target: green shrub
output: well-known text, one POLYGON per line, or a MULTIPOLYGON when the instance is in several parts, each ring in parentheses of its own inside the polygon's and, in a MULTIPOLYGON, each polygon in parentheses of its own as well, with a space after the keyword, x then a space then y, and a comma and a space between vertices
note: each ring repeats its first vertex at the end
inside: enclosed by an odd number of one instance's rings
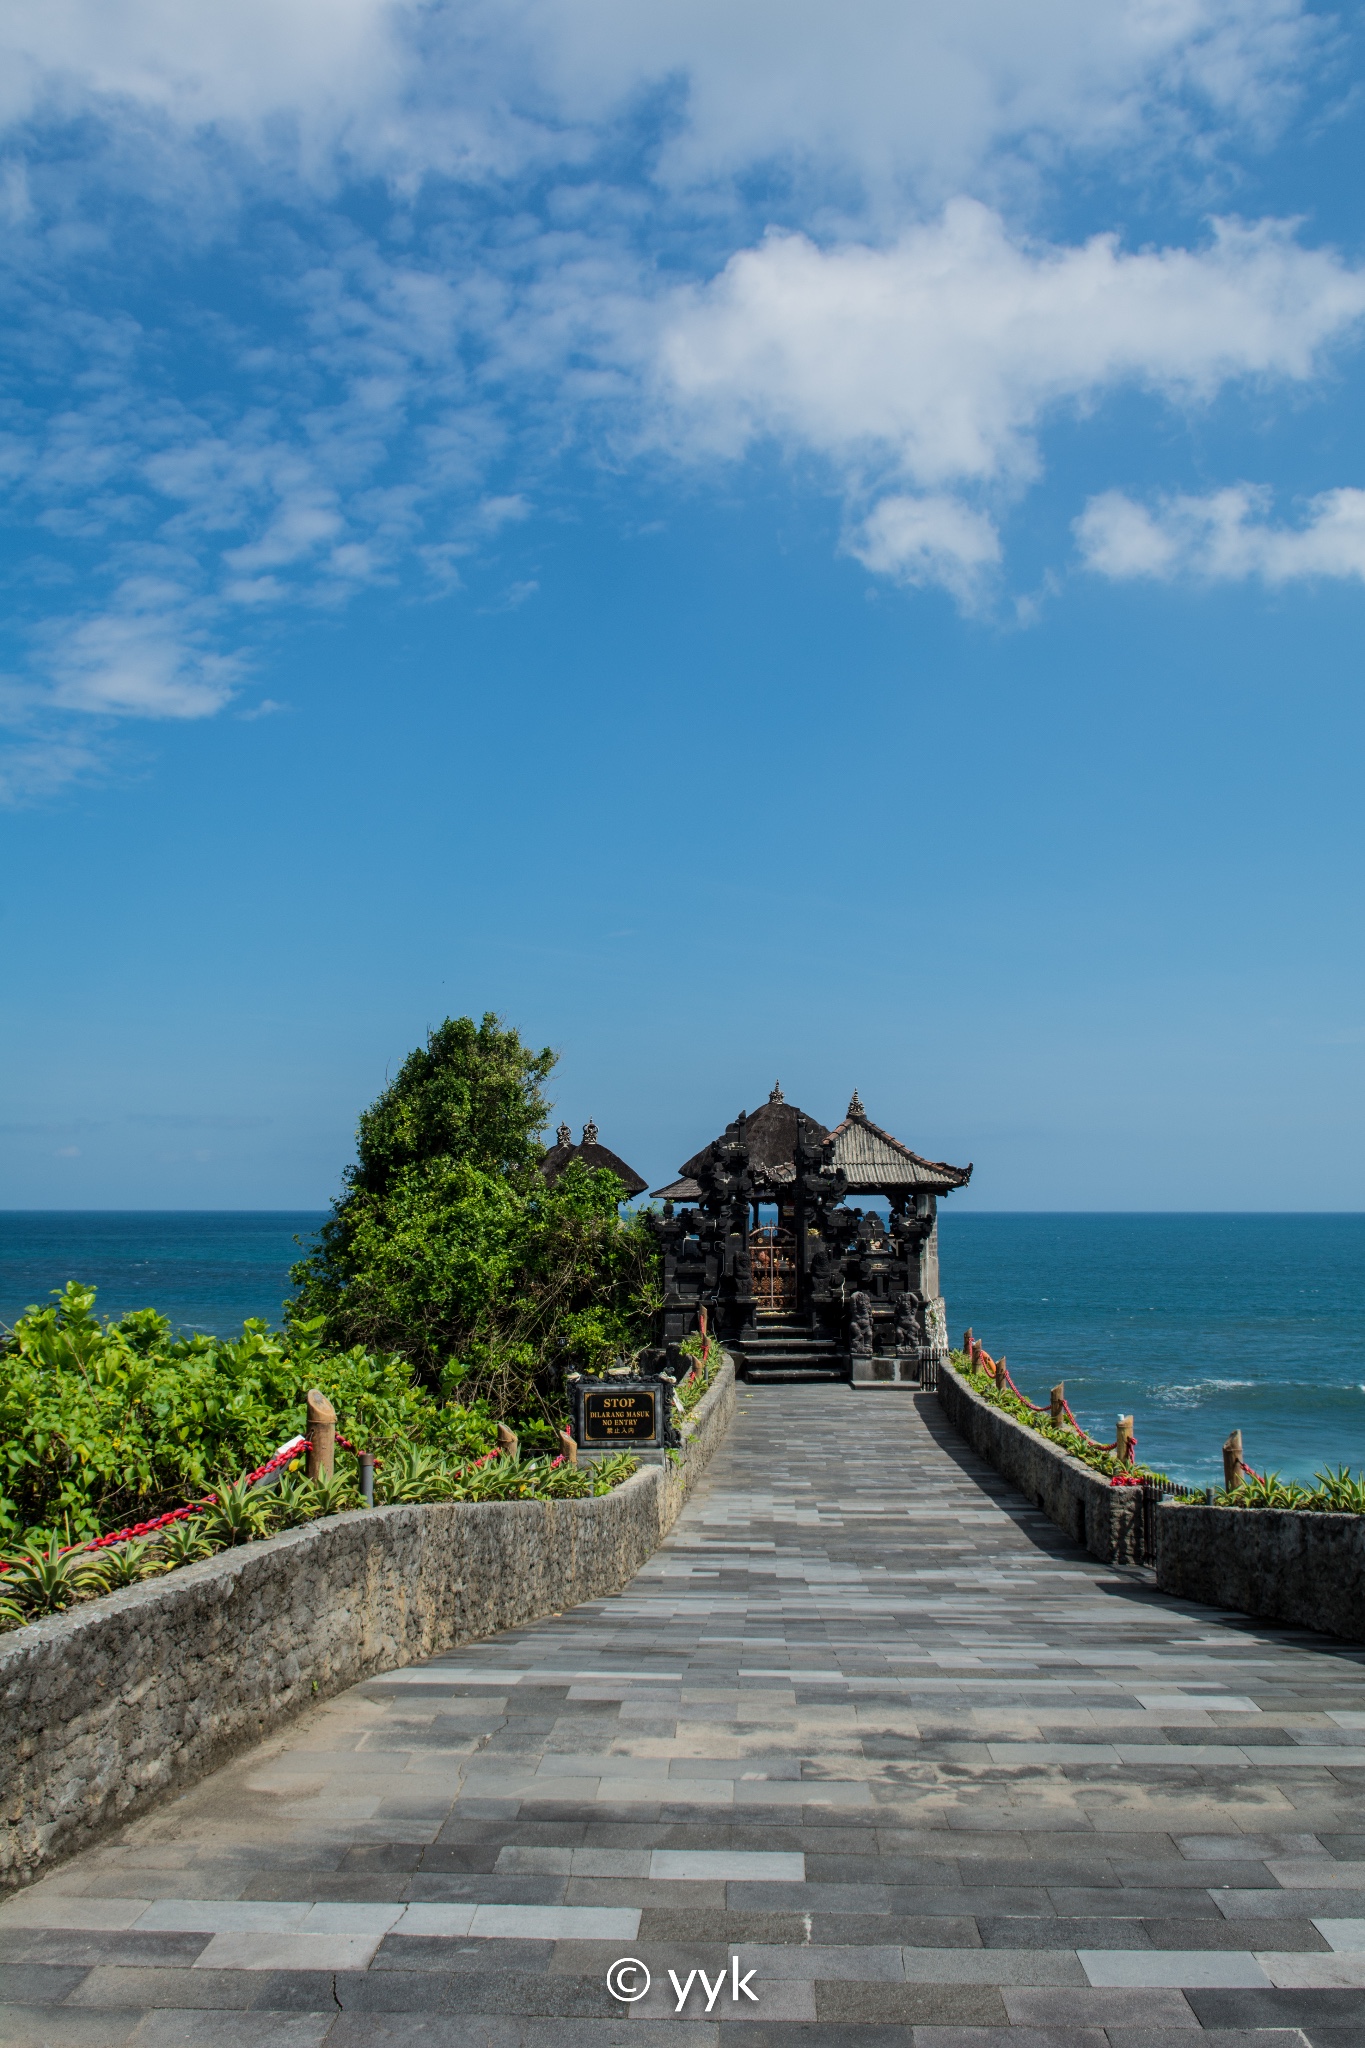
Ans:
POLYGON ((380 1452, 391 1443, 422 1443, 453 1459, 478 1457, 496 1445, 496 1423, 485 1403, 444 1402, 417 1382, 408 1363, 397 1356, 323 1350, 316 1329, 302 1326, 283 1336, 248 1321, 240 1338, 176 1337, 165 1320, 148 1309, 105 1323, 95 1315, 95 1291, 72 1282, 52 1307, 29 1309, 0 1345, 0 1543, 10 1543, 27 1531, 60 1532, 64 1543, 141 1521, 215 1490, 217 1476, 252 1471, 303 1425, 307 1389, 317 1386, 336 1406, 340 1432, 358 1447, 380 1452))
POLYGON ((657 1295, 658 1247, 644 1218, 619 1213, 626 1192, 614 1175, 573 1162, 548 1188, 539 1170, 544 1151, 535 1137, 550 1115, 540 1087, 555 1063, 550 1049, 535 1052, 490 1014, 477 1027, 471 1018, 448 1019, 407 1058, 395 1079, 360 1119, 353 1167, 314 1248, 292 1269, 297 1291, 289 1316, 338 1350, 354 1346, 403 1354, 427 1386, 491 1400, 498 1411, 552 1419, 564 1367, 595 1372, 648 1342, 657 1295))

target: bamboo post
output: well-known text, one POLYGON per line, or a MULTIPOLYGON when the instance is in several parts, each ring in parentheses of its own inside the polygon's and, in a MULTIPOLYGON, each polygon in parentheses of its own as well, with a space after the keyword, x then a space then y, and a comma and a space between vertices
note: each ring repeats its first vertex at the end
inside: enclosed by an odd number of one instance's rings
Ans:
POLYGON ((498 1445, 501 1451, 514 1460, 519 1459, 519 1438, 505 1423, 499 1422, 497 1426, 498 1445))
POLYGON ((1232 1491, 1242 1483, 1243 1469, 1243 1441, 1240 1429, 1234 1429, 1225 1441, 1222 1450, 1226 1490, 1232 1491))
POLYGON ((1065 1394, 1064 1383, 1057 1383, 1050 1391, 1050 1421, 1058 1427, 1065 1423, 1065 1394))
POLYGON ((309 1479, 331 1479, 334 1471, 336 1428, 336 1415, 333 1405, 319 1390, 309 1390, 306 1397, 307 1417, 306 1433, 308 1440, 306 1474, 309 1479))
POLYGON ((1120 1465, 1131 1466, 1134 1462, 1134 1417, 1130 1415, 1117 1417, 1116 1442, 1116 1454, 1120 1465))
POLYGON ((969 1326, 964 1333, 962 1348, 970 1364, 973 1354, 973 1331, 969 1326))

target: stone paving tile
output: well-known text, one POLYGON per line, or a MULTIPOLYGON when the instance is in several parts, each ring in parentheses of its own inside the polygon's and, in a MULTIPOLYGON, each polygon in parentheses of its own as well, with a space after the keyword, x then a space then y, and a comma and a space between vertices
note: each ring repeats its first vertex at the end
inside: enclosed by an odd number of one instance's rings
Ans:
POLYGON ((827 1388, 741 1389, 735 1428, 668 1541, 621 1594, 356 1687, 0 1909, 0 2048, 604 2048, 665 2037, 675 2048, 1175 2048, 1211 2034, 1214 2048, 1365 2048, 1365 1651, 1161 1597, 1144 1573, 1095 1564, 951 1437, 933 1398, 827 1388), (633 2007, 611 1999, 605 1973, 620 1955, 639 1957, 653 1982, 633 2007))

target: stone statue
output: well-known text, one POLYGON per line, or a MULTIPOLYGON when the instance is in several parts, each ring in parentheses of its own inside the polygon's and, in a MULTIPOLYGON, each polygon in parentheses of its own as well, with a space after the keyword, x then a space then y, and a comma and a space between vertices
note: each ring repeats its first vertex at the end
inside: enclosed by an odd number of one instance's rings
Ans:
POLYGON ((854 1292, 851 1298, 850 1325, 850 1353, 856 1356, 867 1356, 873 1352, 873 1331, 871 1297, 862 1290, 854 1292))

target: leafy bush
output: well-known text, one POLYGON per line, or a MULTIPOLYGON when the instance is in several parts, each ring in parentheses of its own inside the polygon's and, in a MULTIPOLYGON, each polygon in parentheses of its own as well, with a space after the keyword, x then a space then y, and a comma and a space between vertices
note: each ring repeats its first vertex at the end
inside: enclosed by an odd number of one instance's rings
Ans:
POLYGON ((359 1120, 356 1162, 313 1250, 294 1267, 290 1318, 337 1349, 356 1346, 402 1354, 427 1386, 490 1400, 500 1413, 522 1411, 549 1421, 565 1367, 592 1372, 647 1344, 657 1295, 658 1246, 643 1219, 619 1214, 625 1191, 613 1175, 575 1162, 548 1188, 539 1170, 543 1152, 535 1137, 550 1115, 541 1087, 555 1063, 551 1050, 535 1052, 489 1014, 477 1027, 471 1018, 447 1019, 405 1062, 393 1082, 359 1120))
POLYGON ((306 1391, 315 1385, 335 1403, 341 1432, 359 1447, 379 1451, 398 1442, 426 1444, 448 1458, 478 1457, 496 1445, 496 1424, 485 1403, 442 1402, 416 1380, 403 1359, 353 1351, 329 1354, 319 1344, 317 1330, 299 1326, 283 1337, 249 1321, 239 1339, 176 1338, 165 1320, 148 1309, 105 1323, 95 1315, 95 1291, 72 1283, 53 1306, 27 1311, 0 1346, 0 1542, 12 1541, 24 1531, 60 1532, 64 1543, 150 1517, 214 1490, 217 1477, 252 1470, 302 1426, 306 1391))

